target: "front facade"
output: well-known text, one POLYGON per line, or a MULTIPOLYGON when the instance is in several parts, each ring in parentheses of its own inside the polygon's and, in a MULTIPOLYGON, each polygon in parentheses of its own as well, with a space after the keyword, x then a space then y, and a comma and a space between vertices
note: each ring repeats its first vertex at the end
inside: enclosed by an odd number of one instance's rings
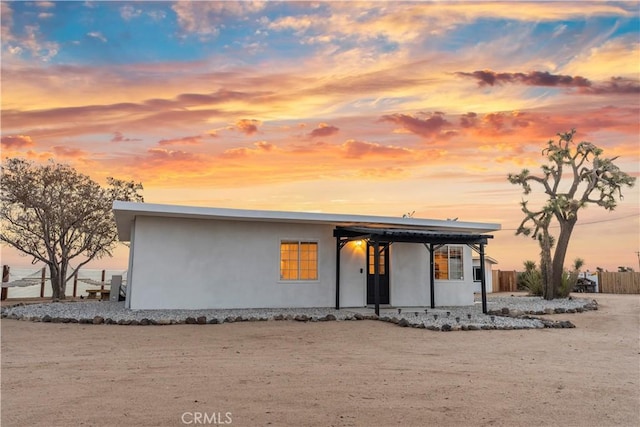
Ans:
POLYGON ((465 244, 430 245, 419 241, 398 241, 399 237, 383 238, 369 232, 356 233, 348 227, 366 226, 373 230, 384 229, 431 236, 438 232, 465 236, 499 229, 499 225, 416 219, 326 214, 216 209, 115 202, 114 210, 121 240, 131 242, 126 305, 133 309, 273 308, 302 307, 361 307, 376 303, 394 306, 429 306, 436 302, 438 306, 473 304, 474 292, 472 247, 465 244), (430 247, 433 252, 433 289, 430 288, 430 247))

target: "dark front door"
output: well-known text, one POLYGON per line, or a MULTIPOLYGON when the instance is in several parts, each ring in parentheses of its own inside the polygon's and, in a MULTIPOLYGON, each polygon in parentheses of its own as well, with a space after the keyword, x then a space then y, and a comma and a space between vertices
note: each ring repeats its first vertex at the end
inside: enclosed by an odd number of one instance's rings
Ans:
MULTIPOLYGON (((379 243, 379 250, 378 264, 379 272, 379 288, 380 304, 389 304, 389 249, 389 243, 379 243)), ((375 280, 375 264, 374 245, 367 245, 368 256, 367 261, 367 304, 375 304, 375 290, 374 286, 375 280)))

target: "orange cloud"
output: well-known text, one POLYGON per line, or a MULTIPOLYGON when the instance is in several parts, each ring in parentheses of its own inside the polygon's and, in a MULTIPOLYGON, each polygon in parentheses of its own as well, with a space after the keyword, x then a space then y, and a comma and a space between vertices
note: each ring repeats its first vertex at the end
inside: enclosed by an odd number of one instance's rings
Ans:
POLYGON ((9 135, 1 137, 1 145, 8 149, 21 149, 35 145, 30 136, 26 135, 9 135))
POLYGON ((251 119, 239 119, 235 124, 236 129, 243 133, 247 135, 252 135, 258 131, 258 127, 262 124, 259 120, 251 119))
POLYGON ((445 127, 452 125, 444 117, 445 114, 441 112, 435 112, 433 113, 420 113, 416 115, 398 114, 386 115, 381 118, 381 121, 388 121, 399 125, 401 128, 425 138, 431 138, 437 136, 447 136, 446 132, 443 132, 445 127))
POLYGON ((354 158, 361 158, 366 156, 395 157, 410 155, 413 154, 411 150, 405 148, 392 146, 384 146, 379 144, 354 140, 353 139, 345 142, 342 147, 345 153, 345 157, 353 159, 354 158))
POLYGON ((76 148, 65 146, 53 146, 52 149, 56 156, 68 158, 79 158, 87 156, 88 154, 86 151, 76 148))
POLYGON ((158 141, 158 145, 162 146, 175 145, 200 145, 202 142, 202 138, 199 134, 194 136, 189 136, 172 139, 163 139, 158 141))

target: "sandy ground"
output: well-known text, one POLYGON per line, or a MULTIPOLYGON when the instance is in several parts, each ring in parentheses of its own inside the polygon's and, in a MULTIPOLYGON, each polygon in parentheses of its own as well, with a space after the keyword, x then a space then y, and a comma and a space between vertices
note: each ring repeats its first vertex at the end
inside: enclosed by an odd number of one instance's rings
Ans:
POLYGON ((240 426, 394 426, 640 426, 640 296, 596 295, 600 311, 552 316, 573 321, 578 328, 508 331, 434 332, 372 321, 304 323, 283 321, 213 325, 129 326, 58 324, 2 320, 1 426, 169 426, 213 424, 213 420, 240 426))

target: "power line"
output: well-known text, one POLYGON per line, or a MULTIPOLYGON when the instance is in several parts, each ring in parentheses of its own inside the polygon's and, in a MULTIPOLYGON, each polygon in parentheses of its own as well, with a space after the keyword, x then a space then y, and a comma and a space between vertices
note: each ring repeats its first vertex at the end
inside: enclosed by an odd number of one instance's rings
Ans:
MULTIPOLYGON (((640 216, 640 213, 635 213, 637 214, 632 214, 620 217, 608 219, 598 220, 587 222, 576 222, 575 227, 584 225, 588 225, 616 221, 629 218, 634 217, 640 216)), ((508 229, 504 228, 498 231, 516 231, 519 229, 515 228, 512 228, 508 229)), ((549 228, 559 228, 559 225, 550 225, 549 228)))

